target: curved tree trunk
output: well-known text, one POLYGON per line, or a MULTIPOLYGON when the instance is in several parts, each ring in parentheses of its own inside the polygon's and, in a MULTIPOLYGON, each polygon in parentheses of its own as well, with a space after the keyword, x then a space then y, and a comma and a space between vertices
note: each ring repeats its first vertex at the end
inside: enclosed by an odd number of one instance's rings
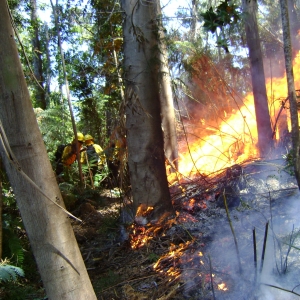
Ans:
POLYGON ((140 207, 144 208, 153 207, 154 209, 151 217, 152 221, 158 220, 164 213, 173 214, 173 210, 170 197, 166 175, 163 134, 162 130, 160 100, 158 78, 160 67, 158 54, 159 48, 157 18, 157 5, 156 1, 151 1, 142 3, 138 0, 122 0, 122 7, 125 13, 125 17, 123 31, 124 32, 125 78, 126 88, 125 92, 126 102, 126 121, 128 156, 128 161, 134 206, 136 210, 140 207))
POLYGON ((257 0, 243 0, 243 10, 245 14, 245 24, 247 43, 249 50, 249 56, 251 69, 251 73, 253 92, 258 134, 258 146, 261 156, 265 157, 269 152, 273 146, 272 134, 272 130, 270 118, 266 88, 262 54, 258 29, 256 16, 257 8, 257 0))
POLYGON ((300 189, 300 162, 299 157, 300 143, 299 130, 298 111, 296 95, 294 83, 294 78, 292 60, 292 49, 290 31, 288 9, 288 5, 287 0, 280 0, 281 11, 282 21, 283 37, 284 43, 284 50, 286 67, 286 71, 288 90, 288 95, 290 103, 290 107, 292 134, 292 142, 294 153, 294 166, 295 176, 300 189))
POLYGON ((56 205, 64 206, 62 198, 46 150, 34 113, 21 64, 19 58, 5 0, 0 0, 0 38, 1 42, 0 53, 0 121, 0 153, 13 190, 16 196, 18 206, 47 295, 49 299, 68 299, 72 300, 97 299, 90 281, 68 217, 64 210, 56 205), (9 152, 11 147, 12 153, 9 152))

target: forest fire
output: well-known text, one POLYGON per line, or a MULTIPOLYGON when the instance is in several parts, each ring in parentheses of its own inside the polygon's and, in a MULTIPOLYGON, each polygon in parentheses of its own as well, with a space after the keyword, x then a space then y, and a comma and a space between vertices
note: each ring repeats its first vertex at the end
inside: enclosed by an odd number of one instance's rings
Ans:
MULTIPOLYGON (((212 133, 204 137, 194 132, 189 144, 188 150, 180 153, 178 173, 167 174, 170 185, 180 182, 178 189, 173 189, 180 194, 178 203, 174 200, 174 207, 178 205, 177 217, 166 224, 162 223, 153 224, 149 222, 153 207, 139 208, 135 218, 135 223, 131 226, 130 243, 132 249, 139 249, 144 246, 160 243, 156 238, 158 234, 168 229, 172 230, 172 241, 165 242, 164 246, 168 245, 164 253, 152 266, 153 271, 165 280, 167 287, 178 287, 186 291, 192 290, 202 293, 231 294, 236 292, 235 281, 240 282, 239 269, 236 263, 222 263, 223 257, 229 255, 223 251, 224 245, 232 250, 232 237, 226 234, 214 242, 214 247, 209 246, 211 236, 205 230, 212 230, 213 224, 209 222, 210 216, 205 215, 211 211, 218 199, 218 193, 206 196, 206 188, 200 195, 198 177, 194 189, 181 181, 183 177, 192 178, 202 176, 209 182, 210 178, 216 178, 209 175, 217 173, 217 178, 222 178, 223 174, 228 180, 234 181, 234 176, 228 176, 228 169, 233 169, 232 165, 238 165, 247 160, 258 158, 258 151, 256 147, 257 139, 257 132, 253 97, 250 93, 244 97, 243 105, 234 110, 217 128, 207 124, 204 131, 212 133), (194 232, 187 232, 185 226, 190 228, 194 232), (186 234, 183 239, 178 233, 183 234, 186 230, 186 234), (174 242, 173 238, 176 239, 176 233, 180 238, 174 242), (200 226, 202 221, 208 224, 200 226), (176 229, 170 227, 175 224, 176 229)), ((274 127, 276 117, 282 105, 282 99, 287 99, 286 77, 281 78, 274 78, 266 82, 269 94, 272 125, 274 127)), ((296 85, 300 85, 297 81, 299 67, 295 73, 296 85)), ((295 61, 296 66, 300 64, 300 60, 298 56, 295 61)), ((217 208, 214 214, 221 214, 217 208)), ((289 110, 284 109, 285 117, 289 110)), ((225 225, 222 229, 226 228, 227 222, 226 218, 225 225)), ((203 129, 203 119, 201 124, 203 129)))
MULTIPOLYGON (((258 152, 256 147, 257 139, 257 129, 254 104, 253 95, 249 93, 244 98, 243 105, 232 110, 232 114, 225 120, 223 120, 218 128, 207 125, 205 129, 213 134, 204 137, 201 133, 201 129, 195 134, 198 138, 189 143, 188 147, 179 156, 179 171, 176 178, 171 173, 169 177, 169 182, 174 182, 180 175, 189 178, 203 174, 209 174, 242 162, 248 159, 257 158, 258 152)), ((286 76, 278 78, 270 78, 266 80, 266 85, 269 102, 269 107, 272 120, 272 126, 274 126, 277 114, 282 104, 282 99, 286 99, 288 93, 286 76)), ((295 86, 300 86, 300 57, 298 53, 294 61, 294 68, 295 86)), ((198 128, 203 128, 203 120, 200 120, 201 126, 198 128)), ((193 124, 196 128, 200 124, 193 124)), ((283 112, 287 114, 288 110, 283 112)))
POLYGON ((236 163, 238 163, 250 157, 255 157, 257 154, 257 150, 255 144, 257 138, 255 117, 252 112, 254 112, 254 105, 250 103, 250 98, 247 104, 240 108, 240 110, 231 116, 227 121, 222 123, 219 129, 215 129, 215 133, 209 136, 202 138, 190 145, 190 152, 181 154, 179 160, 179 173, 188 177, 192 177, 200 173, 209 174, 213 172, 230 166, 236 163))
POLYGON ((142 204, 138 209, 136 214, 134 223, 130 226, 129 230, 130 242, 132 249, 137 249, 142 247, 155 237, 158 233, 171 227, 174 223, 176 219, 169 219, 162 216, 161 220, 167 219, 167 221, 159 221, 155 223, 148 222, 147 218, 154 208, 152 207, 144 207, 142 204))

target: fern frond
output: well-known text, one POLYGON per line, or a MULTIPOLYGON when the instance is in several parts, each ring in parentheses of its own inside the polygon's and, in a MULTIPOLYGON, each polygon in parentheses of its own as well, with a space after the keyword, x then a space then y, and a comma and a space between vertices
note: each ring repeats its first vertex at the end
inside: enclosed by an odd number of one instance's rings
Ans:
POLYGON ((23 269, 20 268, 12 265, 4 264, 0 264, 0 282, 15 281, 16 281, 18 277, 24 277, 24 273, 23 269))
POLYGON ((15 235, 11 235, 9 240, 8 242, 11 253, 15 258, 17 263, 22 265, 22 264, 24 260, 24 250, 20 241, 18 237, 14 234, 15 235))

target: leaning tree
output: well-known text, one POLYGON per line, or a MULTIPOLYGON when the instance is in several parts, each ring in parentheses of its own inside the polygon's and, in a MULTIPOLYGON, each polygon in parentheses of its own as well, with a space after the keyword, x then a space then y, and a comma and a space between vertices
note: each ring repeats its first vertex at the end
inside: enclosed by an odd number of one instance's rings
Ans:
POLYGON ((95 295, 70 223, 69 216, 65 209, 61 194, 56 181, 37 122, 33 109, 14 38, 14 34, 6 1, 0 0, 0 38, 1 42, 0 53, 0 153, 13 190, 16 196, 17 203, 48 298, 53 299, 96 299, 95 295))

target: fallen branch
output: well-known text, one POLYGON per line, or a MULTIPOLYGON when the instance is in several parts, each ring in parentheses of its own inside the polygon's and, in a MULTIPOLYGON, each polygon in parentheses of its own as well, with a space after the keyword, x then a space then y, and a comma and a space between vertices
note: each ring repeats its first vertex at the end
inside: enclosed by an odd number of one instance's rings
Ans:
POLYGON ((224 190, 223 196, 225 208, 228 219, 232 234, 233 234, 234 241, 237 254, 239 267, 239 273, 242 273, 242 269, 241 264, 239 250, 237 241, 233 226, 231 221, 227 204, 226 195, 225 197, 225 192, 224 190))
POLYGON ((260 269, 260 272, 262 272, 264 260, 265 254, 266 246, 268 231, 269 221, 268 221, 265 226, 265 231, 264 240, 262 254, 260 269))
POLYGON ((260 283, 266 286, 272 287, 283 291, 291 293, 295 295, 300 296, 300 294, 297 293, 292 290, 293 291, 285 289, 277 286, 265 283, 260 283))

